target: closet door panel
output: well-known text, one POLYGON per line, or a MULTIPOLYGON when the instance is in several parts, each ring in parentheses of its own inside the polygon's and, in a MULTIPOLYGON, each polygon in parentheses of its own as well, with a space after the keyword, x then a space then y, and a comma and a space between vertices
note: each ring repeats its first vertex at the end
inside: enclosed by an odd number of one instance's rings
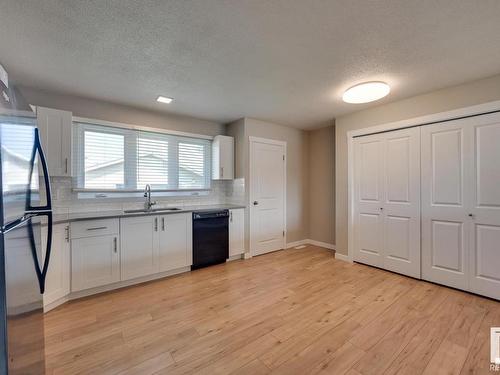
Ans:
POLYGON ((383 256, 382 252, 383 240, 383 217, 382 213, 383 199, 382 189, 383 163, 382 153, 383 139, 380 135, 374 135, 355 139, 354 146, 354 169, 355 173, 354 180, 354 260, 363 263, 379 267, 383 267, 383 256))
POLYGON ((427 280, 462 289, 466 289, 468 284, 467 279, 468 268, 467 263, 468 233, 467 199, 469 190, 466 184, 468 171, 466 164, 469 147, 466 140, 472 135, 471 131, 463 120, 455 121, 421 127, 421 160, 422 212, 422 278, 427 280))
POLYGON ((496 113, 473 118, 473 125, 474 133, 471 139, 473 143, 473 157, 470 158, 472 162, 473 178, 471 178, 473 203, 470 218, 471 232, 469 262, 471 266, 470 281, 470 290, 476 293, 488 296, 493 298, 500 299, 500 145, 500 114, 496 113))
POLYGON ((464 224, 459 222, 447 221, 431 220, 431 263, 433 268, 439 271, 459 273, 463 275, 465 271, 464 267, 465 259, 464 249, 466 245, 464 238, 465 237, 464 224))
POLYGON ((420 278, 420 131, 417 127, 384 133, 384 200, 383 204, 384 218, 384 268, 413 277, 420 278))

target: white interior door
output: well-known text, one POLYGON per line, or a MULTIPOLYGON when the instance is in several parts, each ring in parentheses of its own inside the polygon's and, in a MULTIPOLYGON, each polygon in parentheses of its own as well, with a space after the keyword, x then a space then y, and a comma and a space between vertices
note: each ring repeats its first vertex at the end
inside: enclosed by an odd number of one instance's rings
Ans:
POLYGON ((422 278, 427 280, 462 289, 468 289, 468 263, 467 252, 469 241, 469 219, 468 215, 470 204, 470 157, 470 140, 473 135, 470 120, 459 120, 438 124, 421 127, 422 193, 422 278))
POLYGON ((250 137, 250 246, 252 255, 258 255, 285 248, 285 188, 286 178, 285 165, 286 143, 276 141, 250 137))
POLYGON ((421 277, 420 256, 420 128, 410 128, 401 130, 384 133, 384 163, 384 202, 383 206, 384 268, 396 272, 417 278, 421 277))
POLYGON ((471 291, 494 298, 500 299, 500 114, 496 113, 473 118, 473 136, 469 137, 472 144, 473 154, 470 158, 472 173, 470 180, 472 193, 472 208, 469 214, 471 225, 469 258, 471 269, 469 280, 471 291))
POLYGON ((412 128, 360 137, 354 140, 354 256, 355 261, 379 267, 414 277, 420 278, 420 132, 418 128, 412 128))
POLYGON ((354 142, 355 157, 354 200, 354 260, 363 263, 379 267, 383 267, 383 191, 383 146, 384 140, 382 135, 372 135, 363 137, 356 138, 354 142))

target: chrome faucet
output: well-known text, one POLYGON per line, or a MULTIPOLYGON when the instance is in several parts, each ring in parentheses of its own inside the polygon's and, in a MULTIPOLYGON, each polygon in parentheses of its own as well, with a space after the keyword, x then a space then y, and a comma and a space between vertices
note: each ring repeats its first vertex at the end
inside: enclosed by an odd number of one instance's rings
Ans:
POLYGON ((145 203, 145 209, 147 210, 151 210, 152 206, 157 204, 157 202, 156 201, 152 202, 151 199, 151 187, 148 183, 145 187, 144 197, 147 198, 147 199, 145 203))

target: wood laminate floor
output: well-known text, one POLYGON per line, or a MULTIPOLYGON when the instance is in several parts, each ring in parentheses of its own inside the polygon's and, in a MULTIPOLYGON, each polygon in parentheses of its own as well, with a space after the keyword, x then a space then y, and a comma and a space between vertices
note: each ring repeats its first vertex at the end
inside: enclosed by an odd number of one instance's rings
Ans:
POLYGON ((69 303, 46 314, 46 359, 49 374, 269 374, 462 374, 489 373, 489 344, 490 326, 500 326, 500 303, 495 301, 362 265, 335 260, 330 251, 309 245, 305 249, 280 251, 246 260, 237 261, 69 303))

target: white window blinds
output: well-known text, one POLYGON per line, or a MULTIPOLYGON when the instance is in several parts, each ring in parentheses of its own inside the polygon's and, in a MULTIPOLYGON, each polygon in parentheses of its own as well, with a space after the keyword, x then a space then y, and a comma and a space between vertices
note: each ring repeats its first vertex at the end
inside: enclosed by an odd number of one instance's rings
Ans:
POLYGON ((204 139, 193 138, 146 131, 83 123, 75 123, 74 144, 77 176, 76 181, 77 188, 85 190, 96 191, 104 190, 128 191, 143 190, 148 183, 154 191, 196 190, 210 189, 211 141, 204 139))

